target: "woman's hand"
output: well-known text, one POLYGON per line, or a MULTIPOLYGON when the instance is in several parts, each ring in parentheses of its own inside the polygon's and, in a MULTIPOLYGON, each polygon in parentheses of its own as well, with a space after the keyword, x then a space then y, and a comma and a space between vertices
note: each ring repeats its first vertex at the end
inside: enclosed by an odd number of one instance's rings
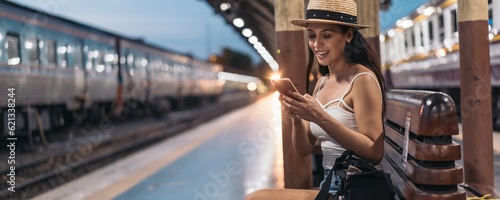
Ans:
POLYGON ((280 95, 280 100, 283 104, 286 110, 286 114, 290 116, 295 119, 300 118, 309 121, 316 122, 322 115, 324 111, 316 100, 316 99, 308 94, 302 95, 296 92, 290 92, 286 95, 280 95))
POLYGON ((287 103, 285 99, 286 97, 286 96, 280 93, 279 97, 279 101, 283 104, 283 108, 281 108, 285 110, 285 114, 295 120, 299 120, 301 119, 300 117, 296 115, 291 113, 291 112, 288 108, 289 103, 287 103))

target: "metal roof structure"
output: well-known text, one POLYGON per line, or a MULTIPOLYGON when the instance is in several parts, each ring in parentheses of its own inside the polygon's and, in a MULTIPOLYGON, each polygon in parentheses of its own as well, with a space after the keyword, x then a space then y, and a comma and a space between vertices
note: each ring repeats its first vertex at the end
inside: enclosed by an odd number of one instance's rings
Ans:
MULTIPOLYGON (((249 39, 242 34, 243 29, 247 28, 252 31, 252 35, 257 37, 258 41, 276 59, 276 42, 274 10, 274 0, 206 0, 207 3, 213 8, 215 12, 223 16, 227 23, 235 29, 244 39, 249 39), (233 22, 236 18, 241 18, 245 24, 241 27, 237 27, 233 22)), ((380 9, 385 10, 391 5, 391 0, 380 0, 380 9)), ((306 6, 309 0, 304 0, 306 6)))
POLYGON ((221 15, 231 27, 233 27, 246 41, 248 38, 242 34, 243 29, 247 28, 252 31, 252 35, 256 37, 263 47, 265 47, 274 58, 276 46, 275 37, 274 2, 273 0, 206 0, 207 3, 213 8, 215 12, 221 15), (241 18, 244 22, 243 27, 238 27, 233 24, 234 19, 238 18, 241 18))

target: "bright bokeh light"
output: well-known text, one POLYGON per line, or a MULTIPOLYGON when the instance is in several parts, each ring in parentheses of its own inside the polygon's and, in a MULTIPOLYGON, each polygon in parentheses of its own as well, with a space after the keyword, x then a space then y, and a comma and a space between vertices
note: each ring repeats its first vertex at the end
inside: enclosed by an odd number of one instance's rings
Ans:
POLYGON ((246 36, 244 37, 248 37, 252 36, 253 33, 251 29, 247 28, 246 28, 242 30, 242 35, 246 36))
POLYGON ((96 67, 96 71, 100 73, 104 71, 105 67, 104 65, 99 65, 96 67))
POLYGON ((223 11, 225 11, 229 9, 230 7, 231 9, 231 4, 229 3, 223 3, 220 5, 220 9, 223 11))
POLYGON ((446 50, 444 49, 440 49, 436 51, 436 57, 440 58, 446 56, 446 50))
POLYGON ((57 48, 57 52, 60 54, 65 54, 67 52, 67 48, 65 46, 61 46, 57 48))
POLYGON ((280 74, 276 73, 272 74, 270 79, 273 80, 279 79, 281 77, 280 74))
POLYGON ((258 38, 256 36, 252 36, 247 40, 252 44, 256 44, 258 42, 258 38))
POLYGON ((253 47, 258 50, 258 49, 263 48, 263 47, 262 43, 258 42, 254 44, 253 47))
POLYGON ((388 32, 388 36, 390 37, 394 37, 396 33, 397 32, 393 29, 390 29, 388 32))
POLYGON ((426 8, 423 12, 423 14, 427 16, 431 16, 435 11, 436 13, 436 8, 434 7, 430 7, 426 8))
POLYGON ((380 34, 379 37, 380 42, 385 42, 385 38, 386 40, 385 35, 381 34, 380 34))
POLYGON ((402 20, 398 20, 396 23, 397 26, 400 27, 404 28, 405 29, 412 27, 414 24, 414 22, 412 20, 408 19, 400 19, 402 20))
POLYGON ((255 82, 251 82, 247 84, 247 89, 250 91, 255 91, 257 88, 257 84, 255 82))
POLYGON ((26 41, 25 44, 25 48, 28 49, 32 49, 33 45, 30 41, 26 41))
POLYGON ((235 18, 233 21, 233 23, 236 27, 240 28, 244 26, 244 22, 243 19, 239 18, 235 18))

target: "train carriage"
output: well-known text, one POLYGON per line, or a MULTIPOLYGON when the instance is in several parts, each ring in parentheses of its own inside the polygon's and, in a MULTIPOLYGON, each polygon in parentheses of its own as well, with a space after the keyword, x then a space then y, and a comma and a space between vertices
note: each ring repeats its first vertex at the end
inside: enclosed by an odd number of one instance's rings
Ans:
MULTIPOLYGON (((0 90, 7 91, 8 88, 15 88, 17 116, 17 130, 27 130, 28 122, 32 129, 50 129, 63 126, 76 119, 94 121, 120 113, 126 105, 129 109, 147 109, 160 112, 183 105, 200 102, 204 99, 216 100, 222 93, 223 85, 216 75, 223 70, 220 65, 199 60, 190 55, 177 53, 145 42, 139 39, 133 39, 45 13, 7 1, 1 1, 0 6, 0 48, 0 75, 0 90), (39 111, 43 124, 31 123, 33 116, 29 116, 27 107, 39 111)), ((7 94, 0 97, 1 119, 7 119, 7 94)), ((2 120, 1 136, 7 133, 5 124, 6 120, 2 120)))
MULTIPOLYGON (((47 16, 28 8, 5 2, 0 5, 1 37, 0 43, 3 52, 0 58, 0 67, 2 72, 0 76, 0 89, 16 88, 16 107, 20 108, 28 106, 37 107, 50 115, 51 123, 45 126, 61 126, 65 124, 64 118, 66 113, 81 108, 81 102, 86 100, 91 103, 90 99, 86 98, 91 94, 95 97, 94 101, 108 101, 115 97, 107 95, 106 89, 115 88, 114 81, 108 81, 109 77, 116 77, 113 73, 113 68, 107 68, 102 60, 107 48, 112 52, 114 36, 109 34, 92 30, 90 31, 85 27, 60 18, 47 16), (93 87, 93 85, 102 85, 106 87, 93 87), (101 56, 97 56, 100 52, 101 56), (96 55, 95 59, 92 55, 96 55)), ((5 107, 6 97, 2 96, 0 106, 5 107)))
MULTIPOLYGON (((395 25, 381 35, 381 58, 387 81, 392 88, 417 89, 431 90, 444 92, 450 95, 456 103, 458 112, 460 109, 460 80, 459 41, 457 11, 457 0, 438 0, 427 3, 418 8, 416 12, 397 21, 395 25)), ((489 33, 488 37, 490 41, 490 55, 493 110, 493 122, 496 122, 499 117, 500 75, 500 35, 497 35, 500 28, 500 1, 489 0, 489 33)))

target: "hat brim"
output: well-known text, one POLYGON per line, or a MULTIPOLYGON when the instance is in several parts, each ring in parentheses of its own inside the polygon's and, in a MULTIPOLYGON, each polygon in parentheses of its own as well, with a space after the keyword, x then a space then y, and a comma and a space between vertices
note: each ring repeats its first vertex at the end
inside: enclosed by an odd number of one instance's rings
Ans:
POLYGON ((295 20, 291 20, 291 24, 298 26, 307 27, 308 25, 309 24, 314 23, 333 24, 343 25, 356 28, 361 29, 369 28, 370 26, 369 25, 365 25, 349 23, 331 20, 317 19, 306 19, 308 20, 301 19, 297 19, 295 20))

